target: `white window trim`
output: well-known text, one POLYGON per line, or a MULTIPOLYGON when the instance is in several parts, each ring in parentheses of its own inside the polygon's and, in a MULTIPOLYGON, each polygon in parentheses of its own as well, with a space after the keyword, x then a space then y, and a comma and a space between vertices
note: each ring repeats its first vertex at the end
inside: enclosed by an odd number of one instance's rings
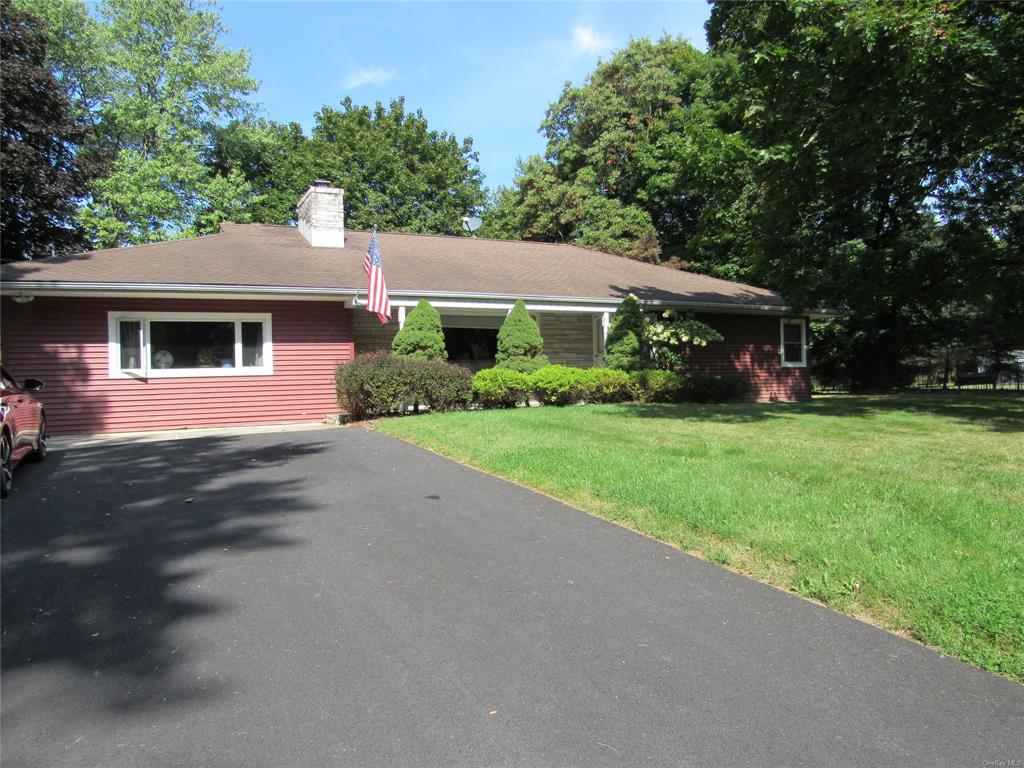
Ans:
POLYGON ((109 311, 108 316, 108 378, 124 379, 260 376, 273 375, 272 315, 268 313, 218 313, 109 311), (233 321, 235 325, 235 368, 194 368, 160 369, 148 367, 151 358, 150 339, 150 325, 152 321, 216 322, 233 321), (120 321, 140 321, 142 334, 141 353, 142 368, 134 369, 121 369, 119 325, 120 321), (241 327, 242 322, 261 322, 263 326, 263 365, 258 367, 244 367, 240 365, 242 354, 241 327))
POLYGON ((807 324, 805 319, 801 318, 780 318, 780 356, 781 366, 785 368, 802 368, 807 367, 808 352, 807 329, 807 324), (785 358, 785 327, 788 325, 798 325, 801 330, 801 347, 802 355, 800 362, 787 362, 785 358))

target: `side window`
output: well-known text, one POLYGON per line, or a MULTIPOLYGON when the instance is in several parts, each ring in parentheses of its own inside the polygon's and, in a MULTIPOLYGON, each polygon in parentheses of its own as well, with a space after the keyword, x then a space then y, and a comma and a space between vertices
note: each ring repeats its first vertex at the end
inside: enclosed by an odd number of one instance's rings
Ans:
POLYGON ((781 363, 783 367, 806 367, 806 322, 802 319, 791 320, 784 318, 781 322, 781 363))

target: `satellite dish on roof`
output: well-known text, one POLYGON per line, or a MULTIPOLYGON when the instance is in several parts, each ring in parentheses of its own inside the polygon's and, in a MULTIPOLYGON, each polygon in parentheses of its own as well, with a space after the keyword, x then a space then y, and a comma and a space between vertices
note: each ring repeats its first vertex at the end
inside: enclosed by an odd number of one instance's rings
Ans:
POLYGON ((479 229, 482 224, 482 219, 478 216, 462 216, 462 223, 463 229, 475 237, 475 232, 479 229))

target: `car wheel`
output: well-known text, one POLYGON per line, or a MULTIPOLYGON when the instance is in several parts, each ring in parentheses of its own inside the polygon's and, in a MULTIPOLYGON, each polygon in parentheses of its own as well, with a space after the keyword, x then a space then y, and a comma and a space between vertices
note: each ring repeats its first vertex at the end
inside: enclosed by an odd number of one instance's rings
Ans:
POLYGON ((36 448, 32 455, 33 461, 42 461, 46 458, 47 452, 47 442, 46 423, 45 416, 40 417, 40 425, 36 448))
POLYGON ((12 485, 12 469, 11 462, 12 446, 10 436, 5 430, 0 437, 0 498, 5 498, 9 495, 12 485))

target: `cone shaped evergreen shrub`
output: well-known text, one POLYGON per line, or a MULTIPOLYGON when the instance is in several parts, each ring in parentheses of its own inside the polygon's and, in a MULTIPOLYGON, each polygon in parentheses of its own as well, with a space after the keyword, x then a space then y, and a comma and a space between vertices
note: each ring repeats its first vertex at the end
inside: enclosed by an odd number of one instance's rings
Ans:
POLYGON ((645 338, 645 320, 636 296, 630 293, 618 307, 612 319, 609 329, 604 358, 606 367, 626 371, 634 371, 654 368, 655 364, 650 354, 645 338))
POLYGON ((532 372, 548 364, 548 359, 543 353, 543 341, 536 322, 530 315, 522 300, 518 300, 499 330, 497 342, 496 367, 528 372, 532 372))
POLYGON ((402 328, 393 339, 392 348, 395 355, 421 360, 447 360, 447 356, 440 316, 437 310, 426 300, 421 300, 408 315, 402 328))

